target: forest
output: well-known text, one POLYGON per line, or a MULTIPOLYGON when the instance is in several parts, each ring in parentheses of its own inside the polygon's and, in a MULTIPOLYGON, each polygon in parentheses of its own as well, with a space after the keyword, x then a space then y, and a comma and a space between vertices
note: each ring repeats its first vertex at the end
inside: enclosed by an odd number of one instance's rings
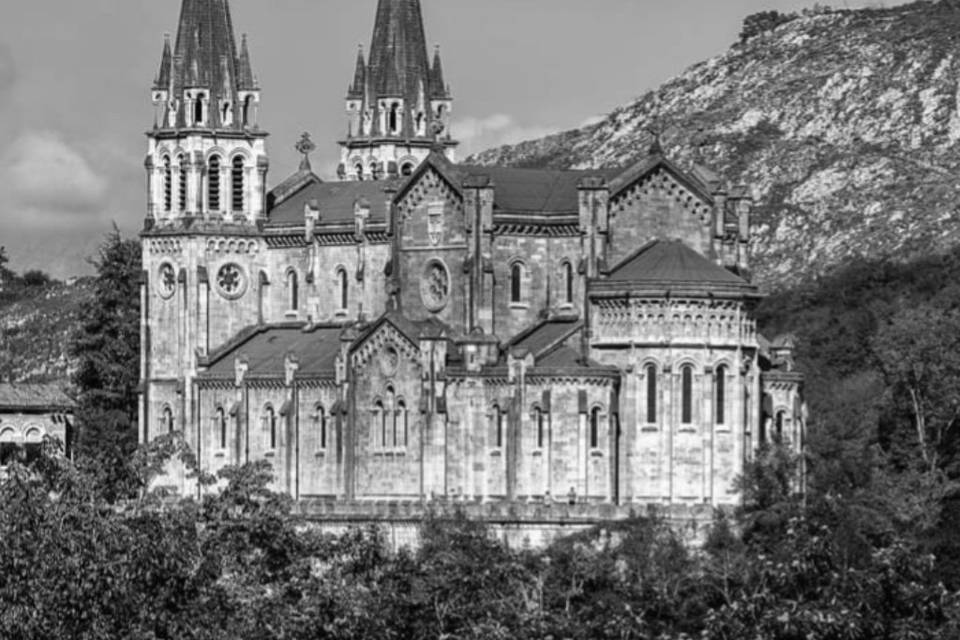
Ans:
POLYGON ((270 467, 262 463, 225 469, 216 479, 197 472, 201 482, 221 482, 227 489, 200 499, 174 499, 148 489, 165 460, 175 455, 190 464, 190 452, 173 434, 138 448, 135 433, 137 380, 139 243, 114 233, 105 240, 97 260, 96 289, 71 340, 79 407, 73 459, 62 455, 62 443, 46 441, 43 456, 29 464, 13 463, 0 487, 0 638, 199 638, 607 638, 908 639, 960 637, 960 437, 960 251, 906 264, 864 259, 799 287, 770 295, 756 310, 764 333, 795 335, 811 416, 807 446, 808 491, 799 496, 792 481, 799 461, 776 444, 762 449, 739 481, 745 503, 734 515, 719 514, 703 548, 687 547, 667 524, 648 513, 571 536, 541 550, 506 547, 481 524, 462 517, 428 517, 420 524, 421 547, 392 554, 376 528, 356 529, 342 535, 322 534, 297 515, 289 498, 269 491, 270 467))

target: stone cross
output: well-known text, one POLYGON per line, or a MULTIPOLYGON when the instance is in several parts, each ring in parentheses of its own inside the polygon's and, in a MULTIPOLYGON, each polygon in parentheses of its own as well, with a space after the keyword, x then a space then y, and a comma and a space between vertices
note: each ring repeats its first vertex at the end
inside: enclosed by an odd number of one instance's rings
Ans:
POLYGON ((309 158, 309 154, 316 150, 316 145, 312 141, 309 133, 304 132, 295 146, 297 152, 303 155, 303 158, 300 165, 300 171, 311 171, 311 166, 309 158))

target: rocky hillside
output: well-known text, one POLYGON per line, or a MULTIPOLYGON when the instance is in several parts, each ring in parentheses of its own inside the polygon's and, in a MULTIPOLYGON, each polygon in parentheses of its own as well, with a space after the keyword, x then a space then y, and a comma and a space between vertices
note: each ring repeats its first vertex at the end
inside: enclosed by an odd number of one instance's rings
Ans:
POLYGON ((687 166, 698 161, 720 172, 733 182, 750 185, 756 199, 754 257, 758 280, 774 289, 826 271, 854 255, 906 259, 957 245, 960 235, 960 2, 943 0, 873 10, 809 11, 733 46, 729 51, 691 68, 657 90, 613 112, 599 124, 534 141, 483 152, 470 162, 581 168, 618 166, 637 160, 650 147, 650 127, 664 131, 663 142, 669 156, 687 166))
POLYGON ((73 364, 68 357, 68 342, 71 334, 80 323, 81 308, 84 302, 90 298, 93 290, 90 279, 83 279, 71 285, 54 283, 39 287, 23 289, 15 294, 0 297, 0 376, 3 380, 26 381, 63 381, 68 379, 73 370, 73 364))

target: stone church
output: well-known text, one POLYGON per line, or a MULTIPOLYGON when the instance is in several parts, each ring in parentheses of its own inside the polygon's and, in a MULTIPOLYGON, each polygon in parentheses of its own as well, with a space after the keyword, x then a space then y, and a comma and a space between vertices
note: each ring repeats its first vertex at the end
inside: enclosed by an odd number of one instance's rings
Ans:
MULTIPOLYGON (((267 135, 257 117, 261 96, 246 37, 237 45, 227 0, 183 0, 176 41, 166 41, 152 95, 156 113, 146 157, 149 203, 143 233, 140 439, 180 431, 207 472, 247 461, 270 460, 276 484, 316 514, 347 520, 413 514, 425 504, 459 503, 490 519, 538 522, 612 518, 650 505, 693 512, 739 503, 734 481, 762 442, 781 438, 801 450, 804 431, 803 378, 794 371, 790 338, 767 341, 757 333, 753 311, 762 294, 749 278, 751 198, 747 187, 729 185, 705 167, 677 167, 655 143, 636 165, 614 169, 565 171, 457 164, 452 101, 439 54, 428 52, 419 0, 379 0, 371 48, 360 51, 346 97, 347 123, 337 180, 324 181, 311 171, 309 138, 297 145, 303 156, 299 171, 268 189, 267 135)), ((161 483, 187 496, 200 491, 187 472, 173 464, 161 483)))

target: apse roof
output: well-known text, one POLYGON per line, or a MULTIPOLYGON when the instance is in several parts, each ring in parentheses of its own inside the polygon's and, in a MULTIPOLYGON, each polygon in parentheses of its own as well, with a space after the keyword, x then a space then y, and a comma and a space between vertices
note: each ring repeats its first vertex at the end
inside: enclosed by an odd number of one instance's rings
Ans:
POLYGON ((717 286, 754 290, 757 288, 737 275, 716 264, 678 240, 669 241, 656 240, 646 245, 611 270, 608 275, 607 281, 625 282, 665 286, 692 285, 703 287, 717 286))

